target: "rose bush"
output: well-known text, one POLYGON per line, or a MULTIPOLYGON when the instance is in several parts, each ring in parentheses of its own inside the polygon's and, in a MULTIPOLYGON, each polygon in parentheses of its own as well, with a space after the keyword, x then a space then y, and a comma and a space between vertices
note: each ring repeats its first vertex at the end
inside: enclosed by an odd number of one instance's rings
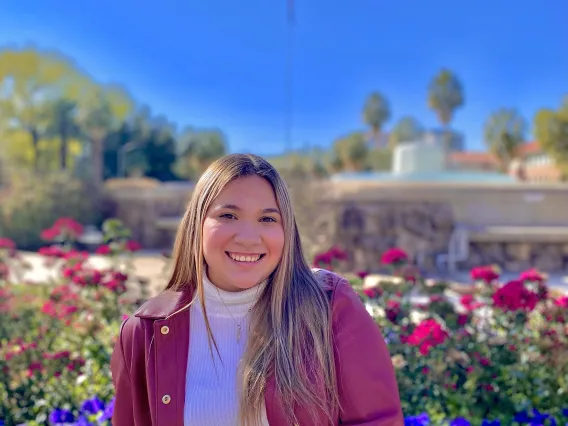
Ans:
MULTIPOLYGON (((470 272, 474 284, 467 291, 453 292, 444 284, 429 286, 416 275, 406 280, 402 271, 408 268, 406 256, 398 248, 382 256, 383 263, 391 264, 395 276, 403 277, 399 285, 383 284, 361 290, 361 297, 374 315, 386 338, 396 370, 404 412, 408 415, 406 421, 408 425, 515 425, 519 424, 540 425, 568 425, 568 299, 566 295, 554 294, 546 287, 546 276, 535 270, 525 271, 518 279, 503 284, 499 283, 499 270, 491 266, 475 268, 470 272)), ((354 285, 360 287, 359 279, 354 279, 354 285)))
MULTIPOLYGON (((534 270, 526 271, 516 280, 503 284, 499 283, 499 270, 491 266, 471 270, 473 285, 468 292, 453 293, 447 283, 426 283, 415 268, 408 264, 408 256, 400 248, 384 252, 379 262, 390 267, 393 279, 368 289, 362 285, 367 273, 348 274, 353 285, 382 330, 392 355, 407 425, 565 425, 568 420, 568 297, 554 294, 546 287, 546 276, 534 270)), ((61 219, 41 234, 43 238, 56 244, 47 245, 39 251, 57 274, 55 279, 40 285, 25 284, 21 278, 27 267, 9 239, 0 239, 0 425, 94 425, 109 426, 113 408, 113 391, 109 367, 110 356, 122 319, 136 308, 137 302, 127 289, 132 288, 133 274, 127 255, 140 248, 119 221, 111 220, 104 224, 105 242, 95 252, 109 258, 108 267, 102 270, 91 266, 88 254, 75 249, 74 242, 82 232, 82 226, 68 219, 61 219)), ((315 266, 337 270, 349 254, 336 247, 314 258, 315 266)))
POLYGON ((129 239, 129 234, 116 220, 104 224, 106 247, 110 246, 108 268, 96 269, 89 262, 89 254, 75 249, 73 244, 83 231, 81 225, 69 218, 61 218, 42 233, 42 238, 50 243, 39 250, 46 263, 56 274, 55 279, 41 284, 27 284, 21 281, 21 273, 26 267, 11 241, 5 238, 0 240, 0 334, 0 424, 8 426, 25 424, 30 426, 43 424, 110 425, 113 391, 109 366, 110 357, 121 322, 126 314, 135 310, 135 300, 126 293, 127 286, 136 281, 128 275, 128 254, 139 247, 129 239))

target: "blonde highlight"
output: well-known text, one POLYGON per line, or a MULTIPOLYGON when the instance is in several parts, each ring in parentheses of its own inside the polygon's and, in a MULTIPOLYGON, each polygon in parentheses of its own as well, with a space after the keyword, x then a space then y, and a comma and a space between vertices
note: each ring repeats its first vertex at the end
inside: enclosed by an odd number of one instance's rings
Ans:
POLYGON ((289 424, 298 424, 294 409, 300 406, 308 408, 316 424, 317 413, 321 413, 333 424, 340 407, 337 386, 331 326, 331 307, 324 288, 317 280, 303 256, 300 239, 287 187, 275 169, 265 160, 258 156, 247 154, 234 154, 223 157, 212 164, 198 181, 184 216, 179 227, 174 247, 174 266, 167 289, 178 291, 187 288, 199 299, 203 311, 212 355, 214 347, 219 356, 218 349, 208 321, 204 302, 202 281, 204 273, 203 267, 202 226, 209 207, 228 183, 241 177, 256 175, 265 179, 271 184, 282 216, 285 238, 283 253, 280 263, 268 279, 268 283, 251 312, 249 338, 242 362, 239 411, 239 422, 241 426, 259 425, 260 413, 268 378, 274 376, 278 395, 289 424))

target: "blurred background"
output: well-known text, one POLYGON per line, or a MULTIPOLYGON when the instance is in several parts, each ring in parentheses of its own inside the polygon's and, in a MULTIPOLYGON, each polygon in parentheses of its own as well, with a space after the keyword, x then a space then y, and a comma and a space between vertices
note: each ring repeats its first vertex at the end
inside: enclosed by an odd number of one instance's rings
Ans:
MULTIPOLYGON (((53 258, 68 258, 48 245, 69 239, 98 265, 107 265, 105 256, 128 252, 135 276, 150 295, 162 289, 173 239, 196 180, 212 161, 227 153, 248 152, 265 156, 282 173, 291 191, 307 257, 314 264, 347 273, 361 289, 393 276, 391 261, 384 262, 384 254, 396 248, 424 279, 450 282, 463 289, 480 277, 478 268, 492 268, 504 283, 524 274, 562 293, 567 289, 568 252, 568 3, 564 0, 482 0, 458 3, 447 0, 382 2, 367 0, 352 2, 307 0, 109 1, 94 2, 0 0, 0 251, 26 262, 22 274, 10 281, 44 283, 53 279, 53 258)), ((423 388, 439 396, 440 405, 428 408, 405 380, 419 373, 406 371, 399 376, 408 410, 426 410, 437 425, 460 414, 478 419, 499 417, 490 407, 503 406, 503 424, 513 424, 513 414, 537 408, 550 409, 561 419, 568 380, 552 382, 524 399, 503 391, 497 399, 485 399, 468 388, 459 401, 440 397, 442 382, 428 379, 423 388), (557 398, 547 406, 539 397, 552 394, 557 398), (469 408, 482 406, 474 416, 469 408)), ((0 408, 0 424, 20 424, 23 420, 48 421, 45 407, 66 404, 77 419, 79 397, 61 398, 39 408, 0 408)), ((546 379, 525 376, 500 388, 526 386, 525 396, 546 379)), ((104 390, 83 390, 76 395, 98 395, 108 403, 113 390, 107 379, 104 390)), ((5 386, 12 401, 37 398, 5 386)), ((8 279, 8 261, 0 258, 0 284, 8 279)), ((111 347, 107 336, 96 350, 102 360, 111 347)), ((0 337, 0 356, 3 343, 18 333, 6 327, 0 337)), ((121 316, 115 312, 111 332, 121 316)), ((563 363, 557 360, 544 370, 563 363)))

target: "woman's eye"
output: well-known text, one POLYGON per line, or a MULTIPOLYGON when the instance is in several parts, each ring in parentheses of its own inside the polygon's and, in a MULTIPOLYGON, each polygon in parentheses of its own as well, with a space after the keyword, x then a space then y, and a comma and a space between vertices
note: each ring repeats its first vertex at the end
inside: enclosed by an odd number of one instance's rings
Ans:
POLYGON ((227 219, 231 219, 235 218, 234 214, 226 213, 221 215, 220 214, 220 218, 227 219))
POLYGON ((270 217, 265 217, 261 218, 261 221, 266 222, 276 222, 276 220, 274 218, 270 217))

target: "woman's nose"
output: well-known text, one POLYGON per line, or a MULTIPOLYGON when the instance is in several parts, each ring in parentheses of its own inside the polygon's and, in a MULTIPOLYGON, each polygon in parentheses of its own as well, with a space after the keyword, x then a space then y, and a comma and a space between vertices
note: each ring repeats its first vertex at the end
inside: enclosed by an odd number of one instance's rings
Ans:
POLYGON ((260 243, 261 239, 260 234, 257 228, 254 224, 249 224, 241 222, 235 234, 234 238, 235 242, 240 244, 247 245, 252 245, 260 243))

